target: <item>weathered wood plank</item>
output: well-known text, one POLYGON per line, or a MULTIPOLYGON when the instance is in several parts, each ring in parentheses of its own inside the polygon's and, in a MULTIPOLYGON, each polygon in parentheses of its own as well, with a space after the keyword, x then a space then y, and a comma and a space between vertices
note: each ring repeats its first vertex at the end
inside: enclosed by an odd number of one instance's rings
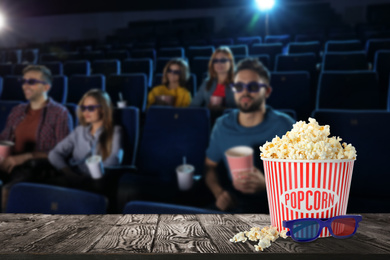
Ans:
POLYGON ((160 217, 153 245, 152 252, 157 253, 214 253, 218 252, 212 243, 210 243, 210 239, 207 233, 203 229, 196 217, 196 215, 160 215, 160 217))
POLYGON ((230 253, 251 252, 255 252, 254 246, 254 242, 250 243, 249 242, 241 243, 233 243, 229 240, 234 237, 234 235, 238 233, 246 230, 250 230, 251 226, 233 215, 197 215, 199 221, 210 237, 211 242, 215 245, 219 253, 230 253))
POLYGON ((127 215, 122 215, 122 216, 117 223, 117 226, 121 225, 134 224, 156 224, 158 220, 159 217, 158 214, 125 214, 127 215))
POLYGON ((56 231, 51 233, 38 240, 25 245, 21 251, 32 252, 63 253, 66 252, 84 253, 89 251, 92 246, 114 226, 120 217, 120 215, 91 215, 86 218, 77 219, 77 215, 69 215, 60 222, 57 222, 50 228, 56 231))
POLYGON ((13 232, 17 231, 17 232, 25 230, 26 231, 29 229, 33 229, 40 225, 47 222, 48 218, 50 221, 54 221, 56 219, 62 218, 59 214, 55 217, 54 217, 50 215, 36 214, 0 214, 0 231, 3 232, 13 232), (22 229, 20 230, 17 229, 22 229))
POLYGON ((203 224, 206 225, 223 225, 232 226, 247 225, 247 223, 243 222, 243 221, 236 217, 236 215, 228 214, 200 214, 202 215, 197 215, 197 216, 199 220, 201 219, 203 224))
POLYGON ((0 252, 21 252, 25 251, 25 247, 31 243, 35 243, 48 237, 57 232, 57 228, 54 226, 62 226, 64 221, 77 222, 77 221, 86 217, 85 215, 81 215, 69 217, 64 215, 28 215, 18 215, 10 214, 8 219, 12 219, 8 222, 2 221, 2 225, 7 222, 7 227, 3 227, 9 231, 3 231, 1 236, 3 239, 3 234, 5 234, 6 240, 0 241, 4 244, 7 243, 7 247, 0 247, 0 252), (12 218, 14 215, 17 219, 15 222, 12 218), (24 227, 23 223, 27 224, 24 227))
MULTIPOLYGON (((32 230, 34 230, 48 224, 48 218, 50 222, 56 219, 49 215, 43 215, 21 214, 0 214, 0 244, 6 243, 9 239, 13 239, 23 236, 32 230)), ((57 218, 61 218, 61 216, 57 216, 57 218)))
POLYGON ((189 256, 197 256, 216 259, 221 256, 231 259, 250 258, 254 256, 269 259, 276 259, 282 256, 294 259, 306 259, 302 256, 313 256, 317 259, 348 257, 370 256, 370 259, 388 259, 390 251, 390 214, 363 214, 363 219, 355 236, 348 239, 322 238, 310 243, 296 243, 290 237, 286 240, 279 238, 271 247, 260 253, 255 252, 254 247, 255 242, 233 243, 229 241, 237 232, 248 230, 254 226, 270 226, 268 215, 251 215, 247 214, 229 215, 89 215, 60 215, 0 214, 0 259, 7 259, 11 256, 16 256, 12 259, 41 259, 44 255, 49 259, 70 259, 74 260, 80 257, 99 259, 136 259, 148 257, 164 259, 164 257, 175 256, 190 258, 189 256))
POLYGON ((195 214, 161 214, 160 217, 160 221, 162 221, 165 223, 183 221, 198 221, 198 220, 195 214))
MULTIPOLYGON (((354 253, 357 251, 367 254, 372 253, 387 253, 390 247, 390 242, 383 239, 372 239, 379 236, 374 233, 368 236, 365 230, 363 236, 363 231, 367 225, 372 227, 376 226, 378 229, 377 223, 371 221, 377 218, 370 219, 363 216, 364 223, 362 221, 356 235, 348 239, 342 239, 344 240, 337 239, 336 243, 333 237, 325 238, 320 238, 313 242, 308 247, 308 243, 301 243, 293 241, 290 237, 285 240, 280 238, 269 248, 265 252, 275 252, 282 253, 285 251, 292 253, 320 253, 327 252, 331 247, 331 253, 354 253)), ((257 215, 252 215, 247 214, 243 215, 235 215, 239 218, 250 224, 260 224, 263 220, 257 215)), ((389 231, 381 231, 387 234, 382 237, 390 237, 389 231)), ((383 217, 387 220, 386 216, 383 217)))
POLYGON ((115 226, 110 229, 107 233, 89 252, 92 253, 125 253, 123 252, 132 253, 150 253, 151 251, 152 244, 157 226, 158 219, 158 215, 155 214, 147 215, 125 215, 121 217, 115 226))

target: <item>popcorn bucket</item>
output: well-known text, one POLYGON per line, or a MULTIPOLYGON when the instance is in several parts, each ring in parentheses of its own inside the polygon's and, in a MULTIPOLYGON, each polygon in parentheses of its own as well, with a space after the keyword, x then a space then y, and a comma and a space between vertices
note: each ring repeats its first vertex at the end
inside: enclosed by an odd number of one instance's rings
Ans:
MULTIPOLYGON (((268 200, 271 221, 272 225, 277 227, 279 231, 283 231, 282 220, 291 220, 303 218, 329 218, 340 215, 346 214, 354 161, 345 159, 341 160, 294 160, 261 158, 263 161, 268 200)), ((325 227, 321 232, 320 237, 325 237, 330 236, 329 230, 325 227)))

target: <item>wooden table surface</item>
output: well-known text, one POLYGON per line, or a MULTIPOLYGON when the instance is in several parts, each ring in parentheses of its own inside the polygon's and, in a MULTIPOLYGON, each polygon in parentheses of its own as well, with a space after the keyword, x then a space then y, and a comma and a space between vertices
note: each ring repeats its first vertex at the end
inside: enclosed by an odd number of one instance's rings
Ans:
POLYGON ((260 214, 214 215, 159 215, 155 214, 145 215, 52 215, 30 214, 0 214, 0 259, 70 259, 74 260, 81 259, 184 259, 188 260, 197 259, 297 259, 325 259, 329 260, 340 259, 390 259, 390 214, 362 214, 363 219, 355 235, 349 239, 321 238, 309 243, 298 243, 289 238, 285 239, 279 238, 268 248, 261 252, 256 252, 254 248, 255 242, 233 243, 229 241, 235 234, 255 226, 263 227, 270 225, 269 216, 260 214))

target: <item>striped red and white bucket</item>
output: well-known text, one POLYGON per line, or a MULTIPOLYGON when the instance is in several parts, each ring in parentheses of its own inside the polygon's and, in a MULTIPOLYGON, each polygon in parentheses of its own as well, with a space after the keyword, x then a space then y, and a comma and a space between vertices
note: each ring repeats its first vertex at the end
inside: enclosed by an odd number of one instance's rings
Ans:
MULTIPOLYGON (((315 161, 301 160, 266 159, 262 158, 263 162, 271 222, 272 225, 277 227, 280 231, 284 229, 282 226, 282 220, 292 220, 302 218, 328 218, 346 214, 353 168, 354 160, 319 160, 315 161)), ((330 236, 328 229, 324 228, 321 233, 320 237, 325 237, 330 236)))

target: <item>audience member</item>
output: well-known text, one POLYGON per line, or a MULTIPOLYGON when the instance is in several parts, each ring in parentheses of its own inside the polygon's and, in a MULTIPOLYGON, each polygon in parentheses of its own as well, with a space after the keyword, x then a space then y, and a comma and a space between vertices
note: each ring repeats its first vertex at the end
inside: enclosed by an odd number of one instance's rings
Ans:
POLYGON ((22 87, 27 102, 14 107, 7 119, 6 125, 0 136, 0 140, 5 140, 15 142, 12 150, 12 154, 0 162, 0 177, 4 182, 8 182, 15 177, 15 172, 19 167, 28 168, 32 159, 46 159, 49 151, 58 143, 69 134, 73 127, 72 119, 66 107, 65 107, 48 97, 48 93, 51 87, 52 77, 51 72, 47 67, 38 65, 29 65, 23 70, 22 87))
POLYGON ((57 184, 75 188, 90 190, 96 190, 100 189, 102 184, 100 179, 95 180, 91 178, 91 174, 86 164, 86 159, 93 155, 101 155, 103 166, 116 166, 121 163, 123 154, 122 145, 122 130, 120 126, 114 126, 113 121, 113 107, 109 95, 104 91, 96 89, 92 89, 83 96, 78 105, 78 109, 77 113, 80 125, 54 148, 49 154, 49 161, 58 171, 56 175, 51 181, 57 184))
POLYGON ((234 60, 231 50, 227 47, 218 47, 212 55, 208 65, 208 78, 203 82, 191 103, 191 106, 198 107, 208 107, 213 109, 230 108, 235 108, 236 106, 233 93, 229 86, 233 82, 234 60))
POLYGON ((235 73, 234 82, 231 86, 238 109, 235 109, 219 118, 217 120, 212 131, 209 146, 206 152, 206 174, 205 181, 215 198, 215 206, 219 209, 224 211, 241 212, 249 213, 253 212, 262 213, 268 212, 264 175, 262 171, 262 165, 259 155, 259 146, 263 145, 266 141, 270 141, 277 135, 281 136, 291 129, 294 120, 287 115, 276 111, 270 107, 266 105, 266 100, 270 95, 272 91, 270 84, 270 75, 268 70, 256 59, 248 58, 238 63, 235 73), (228 149, 236 146, 251 146, 254 150, 254 162, 255 168, 253 172, 245 172, 240 174, 240 178, 234 180, 229 176, 218 176, 217 171, 218 163, 223 160, 228 170, 227 161, 224 154, 228 149))
POLYGON ((190 75, 188 65, 186 61, 180 58, 174 58, 167 63, 163 70, 162 85, 155 86, 148 94, 148 107, 152 105, 170 105, 176 107, 187 107, 191 102, 191 95, 189 91, 185 87, 190 75))

